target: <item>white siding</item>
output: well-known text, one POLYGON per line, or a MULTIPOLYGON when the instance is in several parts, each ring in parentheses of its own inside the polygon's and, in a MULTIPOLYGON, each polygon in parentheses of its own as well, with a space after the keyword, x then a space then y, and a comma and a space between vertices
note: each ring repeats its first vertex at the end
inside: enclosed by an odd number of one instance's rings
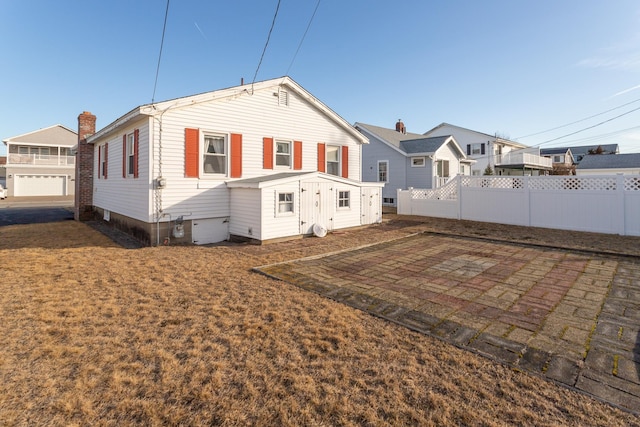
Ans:
POLYGON ((262 216, 264 212, 262 204, 260 189, 253 189, 237 188, 230 191, 230 208, 234 215, 230 218, 229 229, 230 234, 240 236, 257 239, 261 239, 262 233, 262 216))
POLYGON ((333 204, 334 211, 333 218, 333 223, 334 229, 346 228, 361 225, 361 187, 347 186, 339 183, 335 188, 333 204), (350 191, 350 206, 347 208, 339 208, 338 203, 339 191, 350 191))
POLYGON ((264 240, 282 237, 294 236, 300 234, 300 202, 299 181, 275 187, 271 187, 262 189, 262 219, 263 223, 262 230, 262 235, 264 240), (294 213, 281 214, 277 212, 278 198, 278 193, 293 193, 294 197, 294 213))
POLYGON ((128 217, 147 222, 153 222, 150 207, 150 193, 151 183, 149 171, 150 162, 148 149, 149 133, 149 121, 145 120, 120 129, 116 133, 109 135, 102 139, 94 142, 94 167, 93 182, 94 186, 93 205, 128 217), (122 178, 123 156, 123 135, 132 133, 135 129, 139 129, 139 178, 122 178), (99 147, 108 142, 108 168, 107 179, 99 176, 100 166, 99 147))
POLYGON ((162 207, 175 215, 191 213, 193 218, 229 216, 228 190, 223 183, 230 178, 215 180, 204 178, 184 178, 185 154, 184 150, 185 128, 197 128, 202 130, 227 134, 235 133, 242 134, 242 178, 247 178, 282 172, 284 169, 263 170, 263 137, 270 137, 303 142, 302 171, 317 171, 317 144, 321 142, 331 145, 349 145, 349 177, 356 180, 360 179, 360 150, 358 140, 292 91, 289 91, 289 106, 279 106, 273 94, 277 87, 255 92, 252 96, 247 92, 232 98, 210 101, 173 109, 169 108, 162 115, 162 136, 159 132, 160 126, 154 125, 155 140, 162 142, 155 145, 154 152, 156 175, 161 172, 167 183, 166 189, 162 191, 162 207), (157 163, 160 156, 163 164, 157 163))

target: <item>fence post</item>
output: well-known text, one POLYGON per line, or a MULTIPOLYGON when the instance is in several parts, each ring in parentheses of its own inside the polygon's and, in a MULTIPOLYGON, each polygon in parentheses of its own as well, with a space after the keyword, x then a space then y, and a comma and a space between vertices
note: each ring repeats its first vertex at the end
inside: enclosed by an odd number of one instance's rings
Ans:
POLYGON ((457 178, 457 197, 458 201, 457 206, 457 219, 461 221, 462 213, 462 177, 463 176, 459 175, 455 178, 457 178))
POLYGON ((525 198, 527 218, 526 224, 530 227, 532 222, 531 220, 532 216, 531 209, 531 199, 530 182, 529 182, 532 177, 528 176, 523 176, 523 189, 525 198))
POLYGON ((616 221, 619 225, 618 226, 618 234, 622 235, 626 235, 626 216, 624 186, 624 175, 619 172, 616 176, 617 210, 618 208, 617 216, 618 220, 616 221))

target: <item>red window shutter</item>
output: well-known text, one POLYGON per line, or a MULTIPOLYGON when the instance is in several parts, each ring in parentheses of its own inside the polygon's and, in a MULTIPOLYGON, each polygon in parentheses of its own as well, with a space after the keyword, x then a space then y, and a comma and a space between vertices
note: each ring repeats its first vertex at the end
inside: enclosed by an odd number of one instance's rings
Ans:
POLYGON ((105 143, 104 156, 104 178, 107 179, 108 177, 108 143, 105 143))
POLYGON ((134 178, 138 178, 139 176, 139 129, 135 129, 134 134, 134 178))
POLYGON ((302 142, 300 141, 294 141, 293 153, 294 155, 294 163, 293 165, 295 170, 301 170, 302 168, 302 142))
POLYGON ((98 179, 101 179, 102 177, 103 172, 102 165, 102 158, 101 160, 102 152, 102 148, 100 145, 98 148, 98 179))
POLYGON ((126 179, 127 173, 127 135, 123 135, 123 146, 122 151, 123 149, 122 160, 122 177, 126 179))
POLYGON ((197 129, 185 128, 185 177, 195 178, 199 177, 199 130, 197 129))
POLYGON ((273 138, 263 137, 263 169, 273 169, 273 149, 274 147, 273 138))
POLYGON ((321 172, 325 172, 326 170, 325 146, 325 144, 323 143, 318 143, 318 154, 317 158, 318 164, 318 171, 321 172))
POLYGON ((231 165, 230 178, 238 178, 242 176, 242 134, 231 134, 231 146, 230 150, 231 160, 231 165))
POLYGON ((341 162, 342 164, 342 177, 344 178, 348 178, 348 146, 342 146, 341 162))

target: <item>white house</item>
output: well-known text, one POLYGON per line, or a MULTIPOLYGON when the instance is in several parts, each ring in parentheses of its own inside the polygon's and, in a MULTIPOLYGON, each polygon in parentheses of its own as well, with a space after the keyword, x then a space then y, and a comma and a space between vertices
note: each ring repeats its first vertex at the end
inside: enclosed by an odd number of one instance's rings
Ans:
POLYGON ((75 165, 75 157, 72 152, 77 142, 77 133, 63 126, 58 124, 32 132, 4 139, 3 143, 7 146, 6 173, 6 189, 9 197, 32 196, 66 196, 74 194, 75 165))
POLYGON ((632 153, 628 154, 600 154, 584 155, 576 168, 576 175, 609 175, 613 174, 634 175, 640 175, 640 153, 632 153))
POLYGON ((472 176, 483 175, 486 168, 491 167, 496 175, 544 175, 552 169, 552 160, 540 155, 539 148, 526 146, 520 143, 446 123, 442 123, 424 134, 427 137, 452 135, 464 150, 469 158, 476 160, 472 168, 472 176))
POLYGON ((383 190, 383 205, 396 206, 397 191, 410 187, 423 188, 436 188, 442 186, 450 177, 458 175, 470 175, 473 160, 468 159, 462 149, 451 135, 446 135, 434 137, 426 137, 421 134, 408 133, 403 123, 399 120, 395 129, 390 129, 357 122, 354 126, 369 139, 369 144, 363 147, 363 181, 385 183, 383 190))
POLYGON ((85 112, 79 116, 78 175, 79 185, 76 198, 76 219, 86 219, 97 215, 152 245, 181 242, 203 244, 238 238, 264 241, 310 234, 315 229, 323 232, 381 222, 381 184, 361 182, 361 150, 367 139, 337 114, 288 77, 275 79, 137 107, 95 133, 95 116, 85 112))

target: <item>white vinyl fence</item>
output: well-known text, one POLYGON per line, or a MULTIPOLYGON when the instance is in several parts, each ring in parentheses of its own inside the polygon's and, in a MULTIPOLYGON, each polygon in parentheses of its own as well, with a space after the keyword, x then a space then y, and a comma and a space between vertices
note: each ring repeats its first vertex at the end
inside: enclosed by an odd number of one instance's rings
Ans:
POLYGON ((601 176, 457 176, 438 189, 418 189, 398 190, 397 214, 428 216, 560 229, 640 236, 640 175, 619 175, 601 176))

